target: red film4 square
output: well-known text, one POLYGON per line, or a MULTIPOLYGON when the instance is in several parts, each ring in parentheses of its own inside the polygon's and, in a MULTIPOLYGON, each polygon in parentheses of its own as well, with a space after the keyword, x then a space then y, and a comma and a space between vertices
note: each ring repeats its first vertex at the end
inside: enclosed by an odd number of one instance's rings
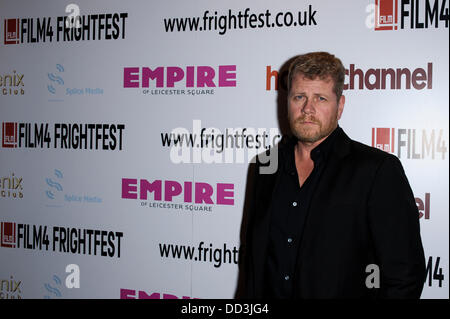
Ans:
POLYGON ((372 128, 372 146, 382 150, 386 152, 393 153, 394 153, 394 136, 395 130, 393 127, 392 129, 388 128, 372 128))
POLYGON ((5 19, 4 22, 4 44, 18 44, 19 42, 19 19, 5 19))
POLYGON ((3 122, 2 125, 2 147, 5 148, 13 148, 17 147, 17 123, 7 122, 3 122))
POLYGON ((398 16, 398 0, 375 0, 375 30, 397 30, 398 16))
POLYGON ((1 227, 0 240, 1 238, 0 246, 3 247, 7 247, 14 248, 16 244, 16 224, 11 222, 1 222, 1 227))

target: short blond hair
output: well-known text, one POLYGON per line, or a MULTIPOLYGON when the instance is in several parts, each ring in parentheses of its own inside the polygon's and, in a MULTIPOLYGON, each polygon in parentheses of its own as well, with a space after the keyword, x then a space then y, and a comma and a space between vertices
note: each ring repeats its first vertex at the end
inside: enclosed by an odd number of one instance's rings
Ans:
POLYGON ((329 78, 331 78, 334 83, 334 91, 338 100, 342 95, 345 77, 345 69, 340 59, 327 52, 313 52, 301 55, 300 55, 295 58, 289 67, 288 82, 288 92, 290 92, 293 79, 298 73, 310 80, 318 78, 322 80, 329 78))

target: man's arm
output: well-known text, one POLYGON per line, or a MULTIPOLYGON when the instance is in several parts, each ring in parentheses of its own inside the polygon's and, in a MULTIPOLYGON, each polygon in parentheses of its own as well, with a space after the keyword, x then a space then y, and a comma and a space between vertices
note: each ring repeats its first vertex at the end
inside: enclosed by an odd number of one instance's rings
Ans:
POLYGON ((251 230, 252 220, 255 214, 256 198, 256 190, 258 171, 258 162, 250 164, 247 176, 247 181, 243 216, 241 226, 241 245, 240 249, 241 251, 240 258, 238 287, 236 297, 240 299, 243 298, 245 299, 254 298, 254 294, 253 287, 254 287, 252 266, 251 235, 251 230))
POLYGON ((368 216, 371 233, 375 249, 377 262, 380 269, 381 278, 380 283, 380 297, 385 298, 420 298, 425 278, 425 259, 420 234, 420 228, 418 211, 413 194, 402 166, 400 162, 395 156, 389 155, 381 164, 377 170, 370 195, 368 216))

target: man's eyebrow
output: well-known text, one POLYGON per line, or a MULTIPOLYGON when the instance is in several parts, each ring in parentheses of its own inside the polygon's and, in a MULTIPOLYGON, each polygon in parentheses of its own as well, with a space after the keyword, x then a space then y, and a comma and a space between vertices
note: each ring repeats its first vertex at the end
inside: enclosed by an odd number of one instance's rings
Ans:
MULTIPOLYGON (((329 97, 330 95, 330 94, 323 92, 324 93, 318 92, 317 93, 313 93, 313 95, 318 96, 322 96, 329 97)), ((301 91, 297 91, 291 90, 291 94, 294 95, 298 95, 305 94, 305 92, 301 91)))

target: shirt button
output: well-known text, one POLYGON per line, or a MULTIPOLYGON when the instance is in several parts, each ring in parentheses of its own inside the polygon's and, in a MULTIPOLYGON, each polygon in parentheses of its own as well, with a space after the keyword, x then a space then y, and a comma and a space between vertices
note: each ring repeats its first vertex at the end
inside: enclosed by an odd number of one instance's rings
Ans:
POLYGON ((287 274, 284 278, 287 282, 290 278, 287 274))
POLYGON ((287 241, 288 243, 292 243, 293 239, 292 241, 292 238, 288 238, 287 241))
POLYGON ((296 201, 295 200, 292 204, 293 207, 296 207, 298 205, 296 201))

